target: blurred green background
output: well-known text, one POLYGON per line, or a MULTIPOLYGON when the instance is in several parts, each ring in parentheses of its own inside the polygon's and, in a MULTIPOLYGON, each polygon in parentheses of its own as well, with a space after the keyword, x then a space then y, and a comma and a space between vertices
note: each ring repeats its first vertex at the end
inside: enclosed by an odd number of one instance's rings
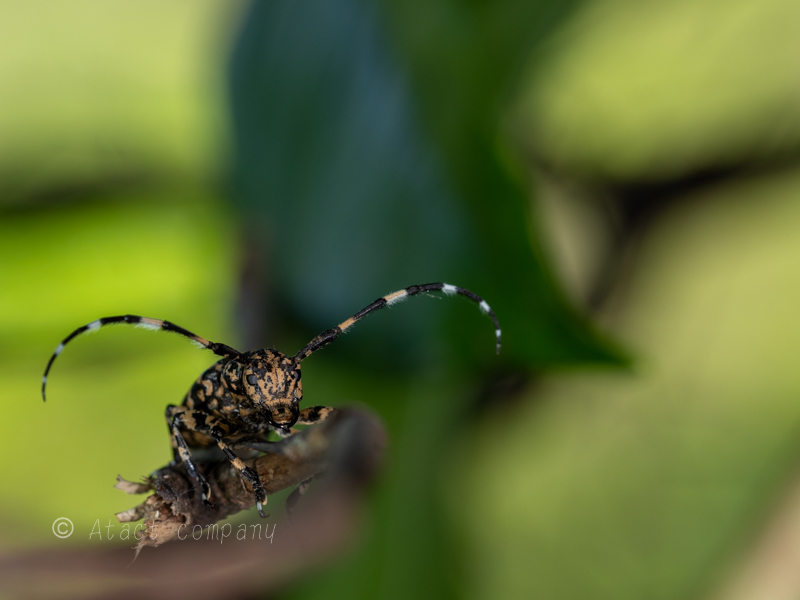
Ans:
POLYGON ((491 324, 468 302, 421 297, 374 315, 304 364, 305 404, 365 404, 382 415, 390 435, 386 463, 352 548, 279 589, 284 598, 760 598, 800 598, 800 536, 773 548, 767 534, 800 508, 785 498, 800 481, 800 372, 795 367, 800 297, 800 5, 783 0, 633 2, 626 0, 468 2, 463 0, 277 2, 40 0, 0 2, 0 367, 5 434, 0 441, 0 556, 87 546, 87 535, 58 540, 49 529, 55 517, 68 516, 83 533, 135 502, 111 487, 118 472, 132 481, 166 463, 171 454, 162 414, 214 358, 176 337, 113 327, 72 343, 51 370, 47 405, 38 398, 42 371, 53 348, 71 330, 102 316, 129 313, 165 318, 210 339, 245 349, 275 347, 290 353, 382 294, 416 283, 446 280, 486 297, 503 325, 504 349, 495 357, 491 324))

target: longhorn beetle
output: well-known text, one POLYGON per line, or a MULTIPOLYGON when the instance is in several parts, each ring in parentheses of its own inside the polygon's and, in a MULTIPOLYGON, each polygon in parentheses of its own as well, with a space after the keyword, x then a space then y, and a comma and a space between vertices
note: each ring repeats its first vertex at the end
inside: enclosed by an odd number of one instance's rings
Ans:
POLYGON ((477 303, 482 311, 490 316, 495 326, 496 350, 499 354, 501 343, 501 332, 496 315, 482 298, 467 289, 443 283, 431 283, 422 285, 414 285, 379 298, 339 325, 318 335, 295 355, 290 357, 274 349, 264 349, 241 353, 227 345, 212 342, 168 321, 132 315, 105 317, 78 328, 66 337, 55 350, 46 367, 42 382, 43 401, 48 374, 56 358, 73 338, 111 324, 129 324, 148 329, 170 331, 188 338, 222 358, 211 366, 195 381, 180 406, 168 405, 165 414, 171 437, 174 461, 181 460, 190 476, 200 481, 203 502, 211 506, 210 487, 195 465, 190 449, 216 444, 239 472, 252 486, 259 514, 265 518, 261 503, 267 504, 266 494, 257 474, 235 455, 229 444, 273 431, 283 438, 297 431, 291 428, 296 424, 310 425, 322 421, 332 413, 333 408, 322 406, 299 409, 302 398, 301 362, 315 352, 332 342, 355 323, 370 313, 419 293, 442 292, 447 295, 462 295, 477 303))

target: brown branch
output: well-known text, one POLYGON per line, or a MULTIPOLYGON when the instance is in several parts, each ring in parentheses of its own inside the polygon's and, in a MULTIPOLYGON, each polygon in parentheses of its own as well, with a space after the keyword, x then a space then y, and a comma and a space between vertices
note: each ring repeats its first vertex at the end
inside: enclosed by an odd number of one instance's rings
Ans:
MULTIPOLYGON (((376 417, 362 410, 346 408, 338 410, 327 420, 279 442, 263 442, 246 446, 266 453, 245 462, 257 472, 268 495, 299 484, 313 477, 320 480, 320 487, 337 487, 358 490, 372 478, 378 467, 385 444, 385 431, 376 417)), ((167 466, 154 473, 141 484, 130 482, 118 477, 117 488, 131 494, 154 492, 142 504, 116 515, 120 522, 129 522, 144 519, 145 528, 137 547, 137 553, 145 546, 158 546, 177 537, 183 525, 185 531, 197 526, 211 525, 226 517, 254 506, 255 500, 250 484, 243 479, 235 468, 224 458, 198 461, 198 469, 208 480, 212 492, 213 506, 209 507, 202 502, 197 481, 188 475, 182 464, 167 466)))

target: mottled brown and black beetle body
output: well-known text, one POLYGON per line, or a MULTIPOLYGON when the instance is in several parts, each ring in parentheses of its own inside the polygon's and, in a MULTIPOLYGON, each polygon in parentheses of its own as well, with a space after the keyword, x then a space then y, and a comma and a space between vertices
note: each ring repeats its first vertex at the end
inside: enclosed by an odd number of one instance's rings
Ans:
MULTIPOLYGON (((101 318, 75 330, 58 346, 48 362, 42 382, 42 394, 44 399, 48 373, 55 359, 73 338, 107 325, 125 324, 174 332, 184 336, 222 357, 196 380, 180 406, 167 406, 166 417, 171 436, 174 458, 183 462, 189 474, 199 481, 204 502, 211 503, 209 486, 196 467, 189 448, 218 445, 234 466, 251 485, 262 517, 266 494, 257 474, 235 455, 230 446, 248 439, 259 439, 272 430, 282 437, 291 435, 295 424, 309 425, 323 420, 331 414, 333 408, 318 406, 302 409, 301 361, 333 341, 356 322, 372 312, 419 293, 438 292, 463 295, 475 302, 491 317, 495 327, 496 347, 499 353, 502 332, 495 314, 484 300, 467 289, 442 283, 412 286, 381 297, 336 327, 320 334, 294 356, 288 356, 274 349, 265 349, 241 353, 226 345, 208 341, 168 321, 130 315, 101 318)), ((300 485, 300 492, 308 486, 300 485)))

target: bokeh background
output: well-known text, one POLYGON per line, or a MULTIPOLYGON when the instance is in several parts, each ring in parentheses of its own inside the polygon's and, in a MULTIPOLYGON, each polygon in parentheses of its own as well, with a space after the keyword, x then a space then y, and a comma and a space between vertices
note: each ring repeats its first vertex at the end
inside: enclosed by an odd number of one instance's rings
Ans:
MULTIPOLYGON (((171 455, 162 413, 215 358, 172 336, 119 327, 75 340, 53 366, 46 405, 38 397, 42 371, 53 348, 70 331, 101 316, 130 313, 168 319, 210 339, 245 349, 274 346, 289 353, 383 294, 416 283, 446 280, 485 296, 503 324, 504 350, 495 357, 491 324, 467 301, 421 297, 370 317, 303 365, 306 404, 364 404, 383 417, 390 439, 385 465, 359 525, 335 559, 296 566, 296 577, 263 583, 256 597, 317 598, 787 599, 800 597, 800 234, 800 5, 786 0, 624 0, 468 2, 464 0, 194 1, 4 0, 0 7, 0 395, 4 426, 0 444, 0 556, 17 558, 113 548, 119 541, 88 540, 90 530, 136 502, 112 487, 117 473, 134 480, 163 465, 171 455), (76 535, 56 540, 50 524, 62 515, 74 520, 76 535)), ((139 589, 147 575, 49 577, 46 565, 37 576, 2 590, 9 595, 112 595, 139 589)), ((218 572, 193 574, 209 594, 218 572)), ((153 549, 169 560, 181 551, 177 545, 153 549)), ((253 596, 226 582, 229 597, 253 596)), ((275 520, 281 516, 279 497, 270 501, 275 520)), ((212 549, 225 565, 225 546, 212 549)))

